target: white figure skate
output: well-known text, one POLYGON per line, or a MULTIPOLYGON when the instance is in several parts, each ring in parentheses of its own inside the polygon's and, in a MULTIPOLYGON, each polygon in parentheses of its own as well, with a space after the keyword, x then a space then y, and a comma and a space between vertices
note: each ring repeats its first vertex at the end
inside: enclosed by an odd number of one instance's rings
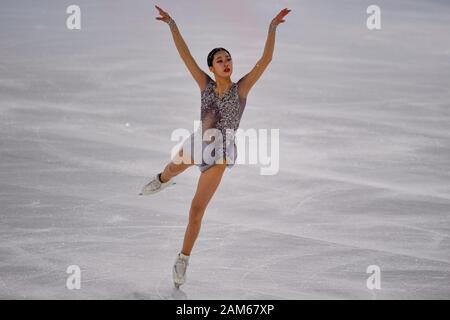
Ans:
POLYGON ((161 182, 159 178, 160 174, 158 173, 153 177, 151 181, 144 186, 140 194, 138 195, 148 195, 156 193, 162 190, 171 185, 176 184, 172 179, 166 182, 161 182))
POLYGON ((179 253, 175 261, 173 268, 173 278, 174 284, 177 289, 181 286, 180 285, 184 284, 186 280, 186 273, 187 267, 189 264, 189 256, 187 256, 181 253, 179 253))

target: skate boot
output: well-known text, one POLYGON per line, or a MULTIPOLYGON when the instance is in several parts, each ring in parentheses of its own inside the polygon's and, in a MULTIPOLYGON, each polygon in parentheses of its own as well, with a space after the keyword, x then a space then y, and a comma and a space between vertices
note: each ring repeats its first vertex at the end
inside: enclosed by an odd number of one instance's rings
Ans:
POLYGON ((176 183, 172 181, 173 179, 168 180, 170 181, 165 182, 161 182, 160 177, 161 173, 158 173, 158 174, 154 176, 152 180, 144 186, 140 194, 138 195, 148 195, 156 193, 173 184, 175 184, 176 183))
POLYGON ((173 279, 175 287, 179 289, 180 285, 184 284, 186 280, 186 271, 187 267, 189 264, 189 257, 191 256, 187 256, 181 253, 179 253, 175 261, 173 268, 173 279))

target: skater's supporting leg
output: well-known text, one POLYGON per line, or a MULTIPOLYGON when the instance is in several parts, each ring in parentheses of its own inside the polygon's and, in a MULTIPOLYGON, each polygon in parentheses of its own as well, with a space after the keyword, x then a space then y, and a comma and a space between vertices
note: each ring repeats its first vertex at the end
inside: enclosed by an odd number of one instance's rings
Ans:
POLYGON ((178 153, 172 160, 171 162, 166 165, 160 176, 160 181, 162 182, 166 182, 184 171, 189 167, 193 165, 194 163, 192 159, 190 163, 186 163, 182 162, 177 164, 176 162, 175 164, 175 159, 181 159, 183 156, 183 149, 181 149, 178 153))
POLYGON ((200 174, 196 192, 191 204, 189 215, 189 222, 185 234, 182 252, 185 255, 189 256, 191 252, 200 230, 202 218, 209 202, 218 187, 226 167, 226 163, 225 160, 223 164, 216 164, 200 174))

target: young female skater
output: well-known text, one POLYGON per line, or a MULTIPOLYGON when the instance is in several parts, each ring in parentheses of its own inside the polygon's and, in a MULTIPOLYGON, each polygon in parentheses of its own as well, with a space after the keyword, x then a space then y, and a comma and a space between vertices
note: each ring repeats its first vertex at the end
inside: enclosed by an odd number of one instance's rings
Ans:
MULTIPOLYGON (((175 22, 168 14, 159 7, 155 6, 161 16, 155 19, 165 22, 169 25, 177 50, 201 90, 201 134, 210 129, 215 129, 222 133, 222 140, 210 139, 214 142, 202 141, 202 151, 211 143, 215 143, 214 162, 202 160, 198 165, 201 172, 196 192, 190 206, 189 220, 185 234, 182 250, 178 254, 172 270, 174 284, 177 288, 186 281, 186 270, 191 252, 200 230, 203 215, 210 200, 218 187, 226 167, 232 168, 237 155, 235 142, 226 138, 226 129, 237 130, 245 106, 248 93, 270 63, 273 54, 275 41, 275 32, 278 24, 285 22, 284 18, 291 10, 285 8, 271 21, 263 54, 251 71, 234 84, 230 77, 234 68, 230 53, 225 48, 215 48, 208 54, 207 61, 209 69, 214 75, 215 81, 198 66, 185 43, 175 22)), ((194 164, 192 149, 188 148, 190 161, 179 161, 183 156, 185 149, 181 148, 177 155, 165 167, 163 171, 155 175, 151 181, 143 187, 141 194, 146 195, 158 192, 170 185, 173 178, 194 164)), ((194 133, 189 139, 192 147, 194 139, 194 133)))

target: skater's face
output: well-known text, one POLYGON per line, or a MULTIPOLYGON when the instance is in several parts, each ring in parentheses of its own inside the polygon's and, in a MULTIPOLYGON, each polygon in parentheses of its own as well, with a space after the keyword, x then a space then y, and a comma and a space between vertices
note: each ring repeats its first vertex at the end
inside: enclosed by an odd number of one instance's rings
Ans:
POLYGON ((233 69, 233 65, 231 56, 225 51, 219 51, 214 55, 213 59, 213 63, 211 68, 210 66, 210 70, 214 73, 219 76, 225 77, 229 77, 232 73, 233 69))

